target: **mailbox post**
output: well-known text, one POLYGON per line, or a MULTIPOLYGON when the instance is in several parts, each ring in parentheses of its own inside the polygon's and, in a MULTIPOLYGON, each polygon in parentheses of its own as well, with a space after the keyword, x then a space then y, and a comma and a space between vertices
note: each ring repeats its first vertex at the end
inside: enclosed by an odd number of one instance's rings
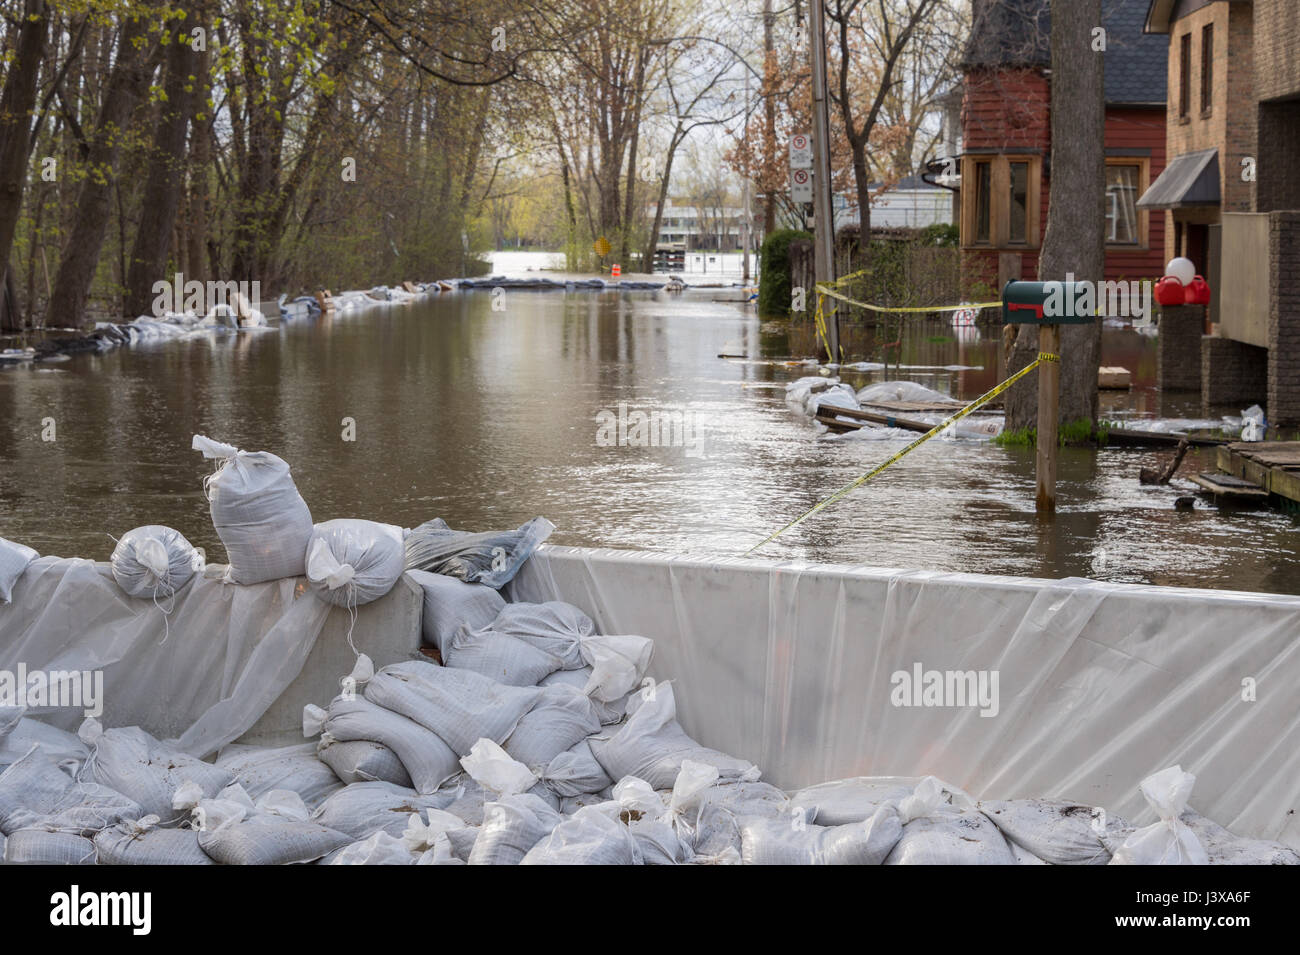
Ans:
POLYGON ((1050 516, 1055 510, 1057 464, 1059 436, 1060 324, 1087 324, 1095 320, 1095 316, 1079 311, 1076 307, 1081 286, 1072 282, 1027 282, 1011 281, 1003 288, 1003 324, 1031 324, 1039 326, 1039 355, 1054 356, 1040 363, 1038 379, 1038 410, 1036 440, 1036 511, 1050 516))

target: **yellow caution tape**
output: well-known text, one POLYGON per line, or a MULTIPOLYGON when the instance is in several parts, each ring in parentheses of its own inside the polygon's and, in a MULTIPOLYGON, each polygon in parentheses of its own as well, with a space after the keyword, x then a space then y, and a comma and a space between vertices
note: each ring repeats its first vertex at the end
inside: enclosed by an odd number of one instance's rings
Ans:
POLYGON ((1055 354, 1044 352, 1040 352, 1037 357, 1038 361, 1059 362, 1059 356, 1055 354))
POLYGON ((910 443, 874 469, 833 493, 802 515, 745 552, 747 556, 816 513, 838 500, 876 476, 921 445, 948 427, 1001 394, 1023 377, 1038 367, 1044 360, 1057 361, 1059 356, 1044 354, 963 408, 910 443))
POLYGON ((823 284, 817 286, 819 293, 827 295, 857 307, 880 313, 915 313, 950 312, 971 309, 978 310, 1001 306, 1001 301, 957 305, 918 307, 894 307, 880 306, 854 299, 835 291, 827 285, 823 284))

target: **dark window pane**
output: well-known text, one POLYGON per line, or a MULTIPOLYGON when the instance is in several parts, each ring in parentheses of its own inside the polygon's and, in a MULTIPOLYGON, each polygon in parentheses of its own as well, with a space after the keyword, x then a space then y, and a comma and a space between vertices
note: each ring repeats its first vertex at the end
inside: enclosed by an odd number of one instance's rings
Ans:
POLYGON ((976 219, 975 238, 977 242, 990 242, 991 163, 983 162, 976 165, 976 219))
POLYGON ((1191 41, 1191 34, 1187 33, 1181 37, 1179 71, 1180 69, 1179 86, 1179 117, 1186 117, 1189 112, 1191 41))
POLYGON ((1200 107, 1202 112, 1210 110, 1212 99, 1213 65, 1213 49, 1214 43, 1213 24, 1204 26, 1202 33, 1200 107))
POLYGON ((1027 241, 1027 223, 1029 176, 1029 162, 1011 162, 1010 167, 1011 180, 1010 185, 1010 210, 1009 241, 1013 243, 1022 243, 1027 241))

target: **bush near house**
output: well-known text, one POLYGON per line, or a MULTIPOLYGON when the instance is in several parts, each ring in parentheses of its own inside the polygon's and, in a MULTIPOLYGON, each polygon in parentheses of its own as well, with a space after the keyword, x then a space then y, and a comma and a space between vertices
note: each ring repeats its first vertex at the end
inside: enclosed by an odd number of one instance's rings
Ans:
POLYGON ((814 240, 810 233, 800 230, 786 229, 774 231, 767 236, 761 248, 758 308, 760 315, 784 315, 790 314, 791 296, 791 275, 788 251, 791 243, 801 239, 814 240))

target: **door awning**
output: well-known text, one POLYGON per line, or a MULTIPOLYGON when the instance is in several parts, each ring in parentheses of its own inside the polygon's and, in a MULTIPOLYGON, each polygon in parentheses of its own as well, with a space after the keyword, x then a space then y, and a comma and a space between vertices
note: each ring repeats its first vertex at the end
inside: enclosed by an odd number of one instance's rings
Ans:
POLYGON ((1218 149, 1212 148, 1179 156, 1169 163, 1165 169, 1136 203, 1139 208, 1150 209, 1172 209, 1220 205, 1221 200, 1218 149))

